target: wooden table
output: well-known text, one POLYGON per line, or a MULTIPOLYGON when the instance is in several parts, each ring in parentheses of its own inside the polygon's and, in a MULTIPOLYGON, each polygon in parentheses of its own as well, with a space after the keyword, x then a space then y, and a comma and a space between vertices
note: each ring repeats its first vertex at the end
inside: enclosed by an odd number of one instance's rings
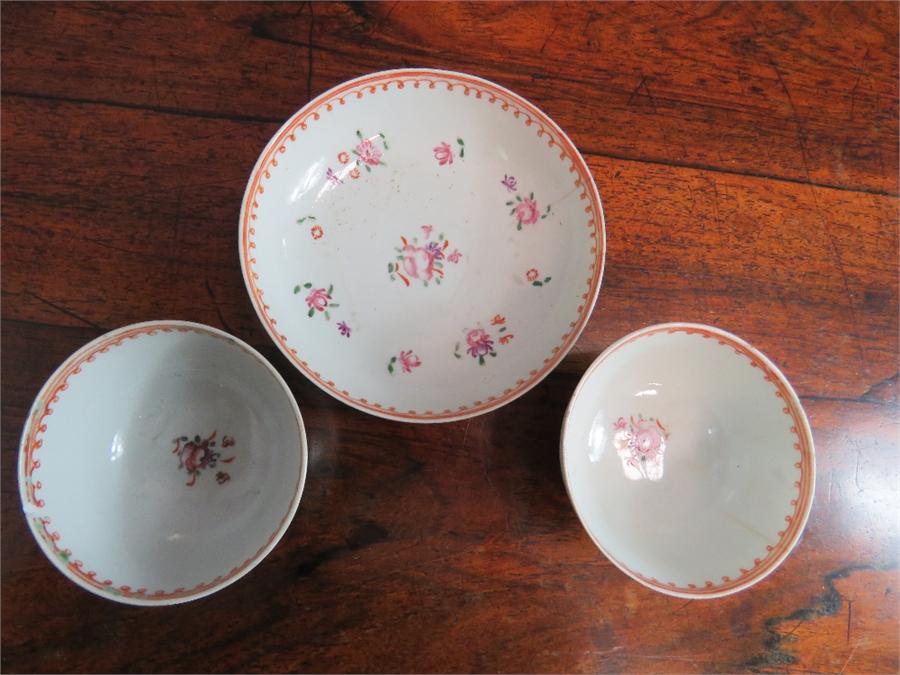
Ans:
POLYGON ((2 453, 2 666, 4 671, 741 671, 896 672, 898 668, 898 4, 889 4, 171 4, 5 4, 2 9, 3 270, 2 453), (532 99, 565 129, 587 159, 604 199, 608 237, 607 269, 599 300, 585 333, 561 366, 529 394, 495 413, 453 424, 418 426, 383 421, 338 404, 295 371, 269 341, 247 298, 237 260, 238 213, 247 175, 275 128, 310 98, 343 80, 378 69, 418 65, 456 69, 487 77, 532 99), (103 601, 68 582, 41 554, 22 518, 15 480, 18 439, 28 407, 46 377, 76 348, 111 328, 151 318, 181 318, 219 326, 259 347, 289 382, 308 423, 311 467, 301 508, 282 542, 252 574, 218 594, 183 606, 147 610, 103 601), (623 575, 593 547, 568 502, 558 466, 558 435, 565 405, 586 365, 616 338, 638 327, 673 319, 713 323, 745 337, 770 356, 793 382, 810 417, 817 446, 818 481, 812 515, 799 547, 778 571, 749 591, 719 601, 686 601, 651 592, 623 575))

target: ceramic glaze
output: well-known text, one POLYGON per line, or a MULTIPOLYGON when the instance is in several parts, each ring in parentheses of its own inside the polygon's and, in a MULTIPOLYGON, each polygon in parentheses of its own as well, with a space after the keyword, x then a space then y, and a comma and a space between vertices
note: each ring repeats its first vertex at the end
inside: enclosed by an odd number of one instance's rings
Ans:
POLYGON ((430 422, 467 418, 497 408, 532 388, 564 357, 581 332, 595 303, 603 271, 605 233, 599 196, 589 170, 569 139, 545 114, 519 96, 488 81, 458 73, 419 69, 381 72, 345 83, 313 100, 287 122, 264 149, 248 183, 240 220, 240 259, 251 300, 270 336, 299 370, 333 396, 368 413, 405 421, 430 422), (492 320, 499 315, 506 321, 503 331, 492 320))
POLYGON ((306 474, 307 452, 302 418, 288 388, 276 371, 254 349, 219 330, 193 323, 168 321, 138 324, 107 333, 70 356, 43 387, 34 404, 22 438, 19 461, 19 484, 25 515, 44 553, 70 580, 103 597, 133 604, 170 604, 202 597, 235 581, 261 561, 282 536, 298 506, 306 474))
POLYGON ((688 598, 718 597, 746 588, 772 572, 786 557, 800 537, 811 507, 815 478, 815 460, 811 432, 800 402, 784 376, 766 357, 738 337, 709 326, 676 323, 652 326, 628 335, 609 347, 589 368, 575 391, 563 424, 561 455, 564 480, 580 520, 598 547, 627 574, 657 591, 688 598))

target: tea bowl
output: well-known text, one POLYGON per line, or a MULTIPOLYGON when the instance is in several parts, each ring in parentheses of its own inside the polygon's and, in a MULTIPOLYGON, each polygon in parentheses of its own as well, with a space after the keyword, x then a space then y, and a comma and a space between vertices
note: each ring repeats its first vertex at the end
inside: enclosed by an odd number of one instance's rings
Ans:
POLYGON ((259 564, 285 533, 298 506, 303 489, 307 465, 307 449, 302 416, 285 382, 270 364, 250 346, 213 327, 183 321, 153 321, 124 327, 103 335, 72 354, 47 381, 36 398, 23 432, 17 474, 24 513, 41 550, 69 580, 102 597, 134 605, 168 605, 204 597, 234 582, 259 564))
POLYGON ((593 362, 575 390, 564 419, 561 438, 561 462, 564 481, 578 517, 594 543, 616 566, 644 586, 674 596, 695 599, 722 597, 750 587, 774 571, 796 546, 809 515, 815 485, 815 454, 809 423, 797 396, 787 379, 767 357, 739 337, 714 327, 687 323, 668 323, 643 328, 616 341, 593 362))

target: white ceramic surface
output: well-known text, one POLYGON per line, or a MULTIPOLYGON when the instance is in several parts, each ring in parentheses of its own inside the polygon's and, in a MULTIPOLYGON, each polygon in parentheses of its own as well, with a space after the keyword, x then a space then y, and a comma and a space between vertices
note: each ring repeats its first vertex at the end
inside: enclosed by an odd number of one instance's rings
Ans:
POLYGON ((287 528, 300 502, 307 464, 305 432, 299 410, 286 384, 268 362, 248 345, 214 328, 187 322, 163 321, 131 325, 101 336, 69 357, 38 393, 21 440, 18 483, 26 517, 45 555, 72 581, 102 597, 138 605, 174 604, 208 595, 244 576, 274 547, 287 528))
POLYGON ((730 333, 699 324, 663 324, 636 331, 613 344, 591 365, 575 391, 562 426, 561 457, 564 480, 578 516, 597 546, 620 568, 641 583, 663 593, 688 598, 713 598, 736 592, 761 580, 781 563, 799 539, 810 511, 815 481, 815 459, 810 427, 796 394, 779 370, 760 352, 730 333))
POLYGON ((599 290, 606 247, 600 198, 587 166, 565 134, 532 104, 494 83, 459 73, 418 69, 380 72, 345 83, 321 95, 293 116, 266 146, 249 181, 241 212, 240 254, 247 289, 263 325, 288 358, 311 380, 340 400, 372 414, 405 421, 430 422, 464 418, 492 410, 518 397, 542 379, 566 354, 586 324, 599 290))

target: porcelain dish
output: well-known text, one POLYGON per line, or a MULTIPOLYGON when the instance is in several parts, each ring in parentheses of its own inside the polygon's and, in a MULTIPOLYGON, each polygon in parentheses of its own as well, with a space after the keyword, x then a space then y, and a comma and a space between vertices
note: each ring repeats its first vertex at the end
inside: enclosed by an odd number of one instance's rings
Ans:
POLYGON ((136 605, 175 604, 208 595, 239 579, 257 565, 283 536, 300 502, 307 466, 306 438, 300 411, 282 378, 254 349, 225 333, 207 326, 179 321, 157 321, 128 326, 103 335, 71 355, 48 380, 34 402, 21 441, 18 471, 21 498, 26 518, 41 549, 64 575, 82 587, 105 598, 136 605))
POLYGON ((809 424, 794 389, 770 360, 742 339, 719 329, 698 324, 674 323, 647 327, 620 339, 601 354, 590 367, 576 389, 565 416, 561 440, 561 458, 564 481, 579 518, 594 542, 613 563, 640 583, 661 592, 685 598, 712 598, 730 594, 754 585, 777 568, 799 540, 810 511, 815 483, 815 455, 809 424))
POLYGON ((381 72, 349 81, 317 97, 288 120, 264 149, 248 182, 241 212, 239 247, 244 279, 252 302, 267 332, 295 367, 329 394, 367 413, 408 422, 439 422, 471 417, 502 406, 532 388, 565 356, 586 324, 599 292, 604 262, 605 232, 600 198, 587 165, 563 131, 532 104, 507 89, 477 77, 446 71, 414 69, 381 72))

